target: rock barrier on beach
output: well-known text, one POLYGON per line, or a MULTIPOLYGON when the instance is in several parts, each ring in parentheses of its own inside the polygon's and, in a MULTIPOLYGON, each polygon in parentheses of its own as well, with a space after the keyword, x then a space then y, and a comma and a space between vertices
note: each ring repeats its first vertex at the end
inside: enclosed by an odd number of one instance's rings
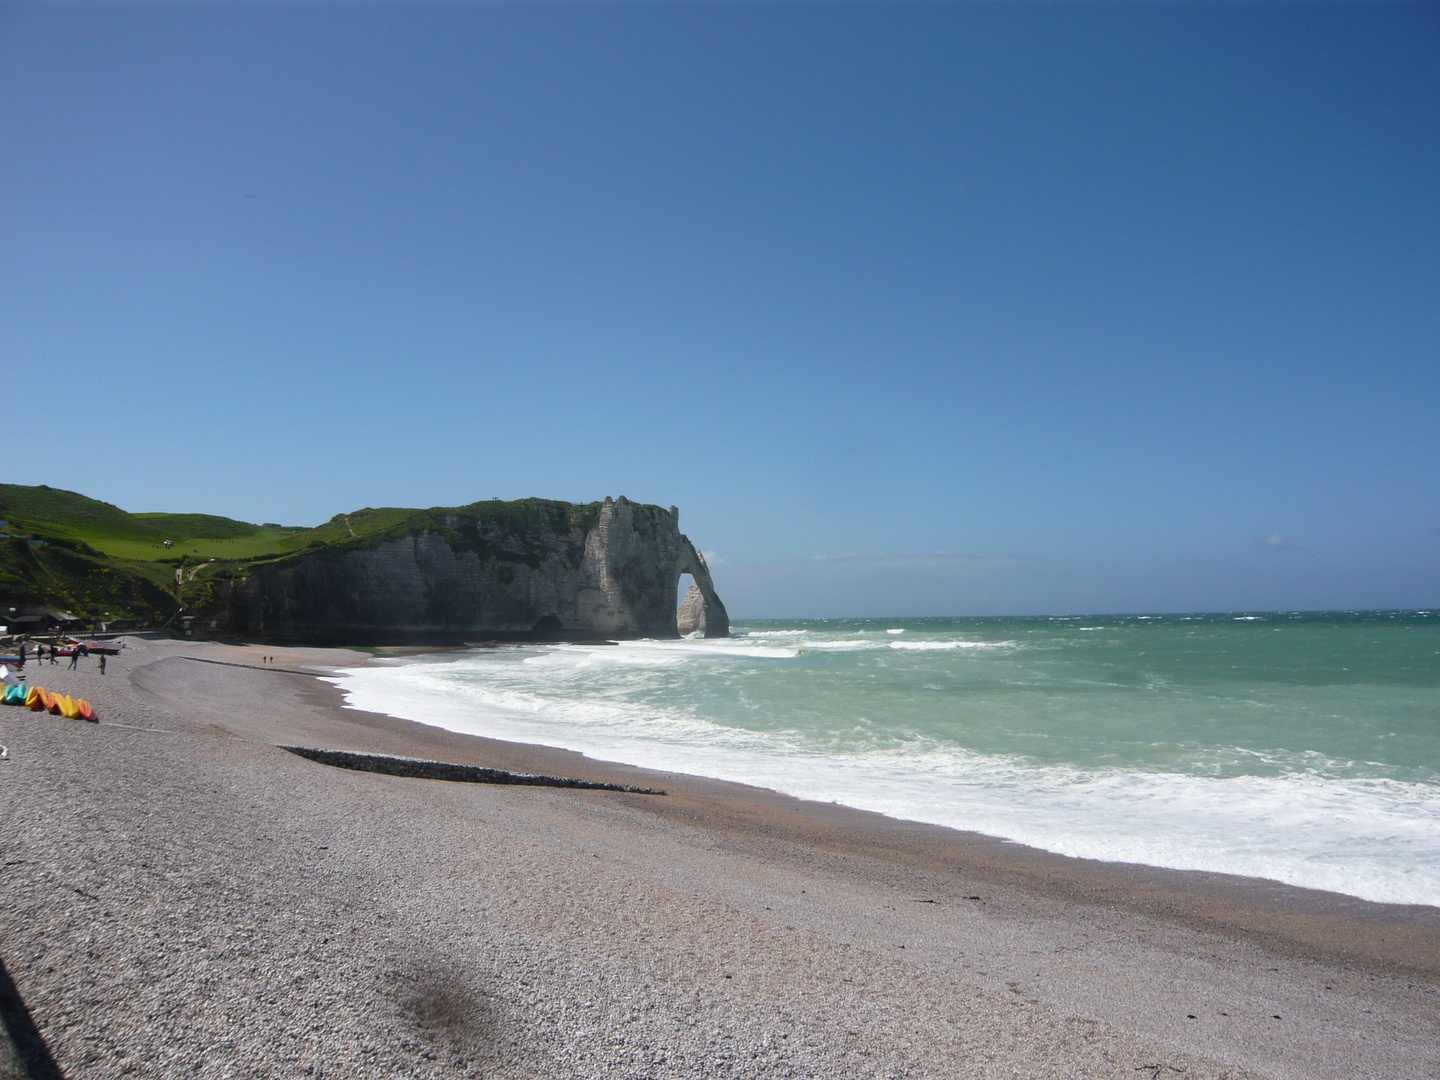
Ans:
POLYGON ((470 783, 537 786, 609 791, 664 796, 665 790, 645 787, 532 774, 514 773, 497 769, 433 761, 293 746, 281 746, 284 750, 315 762, 336 767, 398 776, 470 783))

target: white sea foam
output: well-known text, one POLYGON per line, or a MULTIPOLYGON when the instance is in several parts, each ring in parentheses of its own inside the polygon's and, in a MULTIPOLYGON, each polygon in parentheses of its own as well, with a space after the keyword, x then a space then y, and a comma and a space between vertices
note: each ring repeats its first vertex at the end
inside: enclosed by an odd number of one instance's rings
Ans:
POLYGON ((930 641, 896 641, 888 643, 890 649, 924 652, 937 651, 1016 649, 1020 643, 1013 641, 990 642, 959 640, 932 640, 930 641))
POLYGON ((576 658, 613 664, 641 666, 680 666, 698 659, 729 657, 787 659, 798 655, 800 647, 790 644, 767 644, 762 641, 751 642, 748 638, 685 638, 678 640, 661 641, 647 640, 627 642, 620 646, 562 645, 528 656, 526 662, 537 664, 555 663, 561 657, 567 663, 576 658))
POLYGON ((855 652, 881 650, 890 646, 890 642, 871 639, 842 639, 840 640, 822 640, 806 641, 802 647, 807 651, 834 652, 855 652))
POLYGON ((800 730, 756 730, 706 717, 699 706, 664 693, 670 679, 717 673, 774 673, 805 653, 899 649, 965 656, 967 649, 1002 658, 1017 642, 975 642, 943 637, 911 640, 776 630, 727 639, 624 643, 619 646, 566 645, 376 663, 333 676, 350 705, 477 735, 557 746, 645 767, 718 777, 906 818, 995 835, 1070 856, 1247 875, 1388 902, 1440 905, 1440 786, 1352 774, 1354 763, 1319 754, 1216 747, 1216 762, 1255 759, 1274 775, 1223 775, 1043 764, 1015 754, 984 753, 860 721, 845 749, 800 730))

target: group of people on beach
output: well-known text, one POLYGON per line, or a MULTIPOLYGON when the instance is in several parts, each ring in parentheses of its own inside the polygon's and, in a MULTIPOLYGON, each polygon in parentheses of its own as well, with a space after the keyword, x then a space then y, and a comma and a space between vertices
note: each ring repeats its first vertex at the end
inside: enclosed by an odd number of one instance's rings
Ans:
MULTIPOLYGON (((89 650, 84 644, 71 647, 69 670, 77 670, 79 658, 89 655, 89 650)), ((27 661, 27 646, 23 640, 19 645, 17 657, 17 668, 24 668, 27 661)), ((35 658, 37 665, 46 663, 47 647, 43 642, 36 646, 35 658)), ((59 650, 58 645, 50 645, 47 650, 50 665, 58 664, 59 650)), ((105 675, 107 658, 103 652, 98 654, 98 670, 101 675, 105 675)))

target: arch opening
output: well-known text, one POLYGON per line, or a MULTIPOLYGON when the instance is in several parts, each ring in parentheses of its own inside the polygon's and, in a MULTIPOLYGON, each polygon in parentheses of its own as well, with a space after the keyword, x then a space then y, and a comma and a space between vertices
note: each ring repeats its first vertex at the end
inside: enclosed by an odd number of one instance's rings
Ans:
POLYGON ((704 559, 685 536, 680 536, 683 545, 673 571, 678 594, 681 579, 689 575, 691 584, 684 594, 677 610, 676 628, 681 635, 700 632, 706 637, 727 637, 729 633, 729 619, 724 606, 716 594, 704 559))

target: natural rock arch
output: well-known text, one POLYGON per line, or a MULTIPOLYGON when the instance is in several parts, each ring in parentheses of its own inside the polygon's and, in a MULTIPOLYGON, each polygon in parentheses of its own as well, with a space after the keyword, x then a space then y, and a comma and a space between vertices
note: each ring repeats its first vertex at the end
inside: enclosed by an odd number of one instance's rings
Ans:
POLYGON ((587 536, 580 597, 583 614, 592 625, 609 625, 615 635, 678 637, 676 594, 681 576, 689 572, 696 582, 706 637, 728 637, 729 617, 715 590, 706 563, 687 536, 679 532, 679 510, 606 497, 600 506, 597 519, 587 536))
MULTIPOLYGON (((681 553, 677 560, 672 592, 677 590, 681 577, 688 572, 694 581, 677 609, 677 632, 682 635, 702 630, 704 637, 727 637, 729 633, 728 613, 716 592, 703 555, 682 535, 681 553)), ((672 514, 679 512, 672 508, 672 514)))

